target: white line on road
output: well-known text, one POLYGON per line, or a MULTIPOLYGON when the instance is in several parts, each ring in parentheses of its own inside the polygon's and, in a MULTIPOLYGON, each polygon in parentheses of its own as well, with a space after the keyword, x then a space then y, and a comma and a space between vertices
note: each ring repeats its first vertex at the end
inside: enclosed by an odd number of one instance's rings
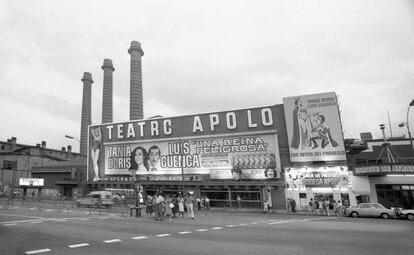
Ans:
POLYGON ((76 248, 89 246, 91 244, 85 243, 82 243, 78 244, 68 245, 69 248, 76 248))
POLYGON ((235 225, 226 225, 226 227, 230 228, 235 227, 237 226, 235 225))
POLYGON ((243 226, 249 225, 245 223, 242 223, 238 225, 243 226))
POLYGON ((201 232, 205 232, 209 230, 207 229, 199 229, 195 231, 201 232))
POLYGON ((35 224, 44 223, 42 222, 44 221, 33 221, 28 223, 35 224))
POLYGON ((67 220, 64 219, 60 220, 62 219, 56 219, 51 221, 56 222, 63 222, 67 220))
POLYGON ((28 251, 24 252, 27 254, 37 254, 39 253, 50 252, 51 250, 47 248, 45 249, 36 250, 28 251))
POLYGON ((163 237, 170 236, 170 234, 160 234, 156 236, 160 237, 163 237))
POLYGON ((291 222, 294 222, 291 220, 288 220, 284 221, 272 222, 268 223, 269 225, 280 224, 291 222))
POLYGON ((82 218, 79 220, 83 221, 92 220, 89 218, 82 218))
POLYGON ((252 223, 249 223, 253 225, 258 224, 257 222, 250 222, 252 223))
POLYGON ((135 236, 137 237, 133 237, 130 239, 137 240, 146 239, 149 237, 143 236, 135 236))
POLYGON ((3 226, 11 226, 18 225, 18 223, 10 223, 6 224, 3 224, 3 226))
POLYGON ((214 227, 210 229, 216 230, 219 230, 223 228, 221 227, 214 227))
POLYGON ((182 234, 182 235, 186 234, 190 234, 192 232, 188 231, 184 231, 182 232, 178 232, 178 234, 182 234))
POLYGON ((123 240, 117 239, 110 239, 112 240, 108 240, 102 241, 105 243, 111 243, 120 242, 123 240))

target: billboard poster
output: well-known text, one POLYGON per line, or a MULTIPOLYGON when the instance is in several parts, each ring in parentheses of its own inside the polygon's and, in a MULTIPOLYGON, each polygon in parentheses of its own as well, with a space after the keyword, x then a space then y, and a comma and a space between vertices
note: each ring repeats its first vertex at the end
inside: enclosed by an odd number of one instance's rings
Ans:
POLYGON ((92 167, 96 172, 93 180, 98 180, 102 177, 129 176, 133 170, 141 180, 144 175, 149 180, 181 180, 182 167, 185 175, 195 175, 206 174, 210 175, 210 179, 232 179, 236 180, 247 179, 261 179, 280 178, 280 167, 277 167, 276 150, 277 139, 275 134, 255 135, 205 138, 199 139, 189 138, 177 140, 146 141, 116 144, 107 144, 102 146, 101 159, 95 157, 95 154, 91 154, 92 167), (167 175, 180 175, 175 178, 167 175), (160 175, 163 177, 155 177, 160 175))
POLYGON ((249 179, 265 179, 280 178, 280 160, 278 148, 277 132, 274 123, 275 118, 272 106, 243 110, 177 117, 142 120, 123 123, 113 123, 89 127, 88 181, 110 180, 119 181, 126 181, 131 180, 131 173, 135 172, 139 180, 150 180, 181 181, 182 170, 185 175, 184 180, 202 181, 201 175, 207 175, 211 179, 232 179, 236 180, 249 179))
POLYGON ((346 167, 340 166, 342 167, 328 167, 312 168, 290 169, 285 170, 285 179, 287 188, 295 190, 299 190, 316 187, 318 188, 327 187, 325 188, 349 189, 349 173, 346 167))
POLYGON ((345 150, 340 119, 336 94, 332 92, 328 93, 283 98, 286 124, 289 142, 290 158, 292 162, 329 161, 335 161, 346 160, 345 150))

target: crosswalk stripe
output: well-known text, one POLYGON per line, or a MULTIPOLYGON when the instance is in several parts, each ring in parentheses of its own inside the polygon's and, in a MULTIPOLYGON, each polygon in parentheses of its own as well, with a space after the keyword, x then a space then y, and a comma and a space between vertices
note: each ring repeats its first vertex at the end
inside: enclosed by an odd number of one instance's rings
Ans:
POLYGON ((106 240, 102 242, 107 243, 121 242, 121 240, 119 239, 112 239, 110 240, 106 240))
POLYGON ((85 243, 82 243, 78 244, 68 245, 69 248, 76 248, 89 246, 91 244, 85 243))
POLYGON ((209 230, 207 229, 199 229, 195 231, 201 232, 205 232, 209 230))
POLYGON ((215 227, 213 228, 210 229, 217 230, 222 229, 222 227, 215 227))
POLYGON ((143 236, 135 236, 137 237, 133 237, 130 239, 137 240, 146 239, 149 237, 143 236))
POLYGON ((24 253, 29 254, 36 254, 41 253, 48 252, 52 251, 48 248, 44 249, 41 249, 37 250, 27 251, 24 253))
POLYGON ((188 231, 184 231, 182 232, 178 232, 178 234, 188 234, 192 233, 188 231))
POLYGON ((160 234, 156 236, 160 237, 163 237, 170 236, 170 234, 160 234))

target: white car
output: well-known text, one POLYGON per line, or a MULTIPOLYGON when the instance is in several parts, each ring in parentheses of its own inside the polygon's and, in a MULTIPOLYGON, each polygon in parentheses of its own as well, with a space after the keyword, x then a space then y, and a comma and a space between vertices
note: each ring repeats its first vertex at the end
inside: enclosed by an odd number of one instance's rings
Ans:
POLYGON ((407 219, 413 221, 414 219, 414 209, 402 209, 398 211, 397 214, 400 218, 407 219))
POLYGON ((356 206, 353 206, 349 208, 346 208, 345 212, 346 216, 351 216, 355 218, 358 217, 380 217, 384 219, 387 219, 391 217, 396 217, 396 215, 395 210, 391 209, 388 209, 382 205, 378 203, 361 203, 356 206))

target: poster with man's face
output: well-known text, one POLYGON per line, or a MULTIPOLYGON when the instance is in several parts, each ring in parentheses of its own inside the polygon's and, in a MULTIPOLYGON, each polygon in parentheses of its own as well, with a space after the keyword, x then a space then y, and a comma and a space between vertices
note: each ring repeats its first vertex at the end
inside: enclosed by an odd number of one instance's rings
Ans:
POLYGON ((341 125, 336 94, 332 92, 330 93, 316 94, 283 98, 290 153, 290 158, 292 162, 327 161, 331 161, 346 160, 345 150, 341 125))

